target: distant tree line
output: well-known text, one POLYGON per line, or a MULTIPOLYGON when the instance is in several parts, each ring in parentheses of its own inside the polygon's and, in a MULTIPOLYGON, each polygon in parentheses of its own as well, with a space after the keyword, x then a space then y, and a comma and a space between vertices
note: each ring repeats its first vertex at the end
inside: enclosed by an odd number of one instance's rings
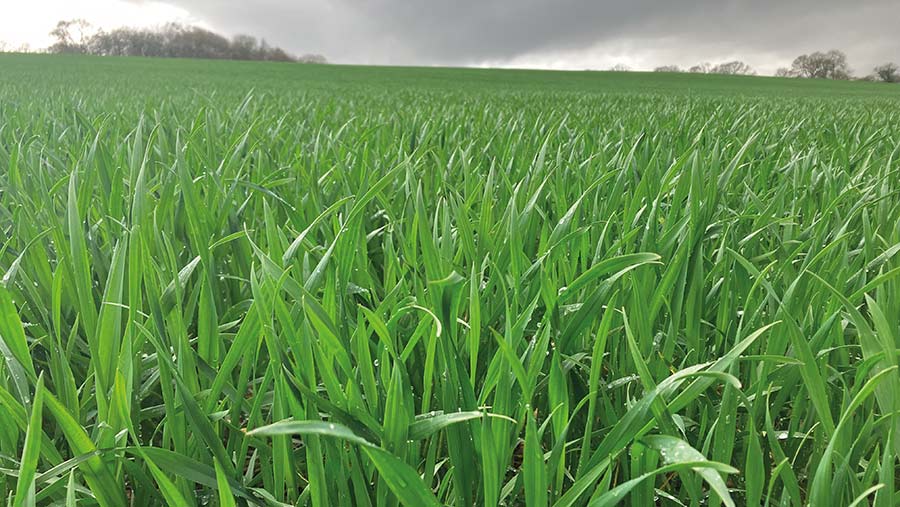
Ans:
MULTIPOLYGON (((775 74, 779 77, 793 77, 819 79, 848 80, 854 78, 845 53, 839 50, 834 49, 826 52, 815 52, 798 56, 793 62, 790 68, 780 68, 775 74)), ((900 83, 900 74, 898 74, 898 67, 895 63, 889 62, 875 67, 872 74, 865 76, 859 79, 870 81, 880 81, 888 83, 900 83)))
POLYGON ((111 31, 95 30, 83 19, 60 21, 50 34, 57 41, 48 48, 48 52, 58 54, 86 54, 102 56, 128 56, 219 59, 317 63, 326 63, 326 59, 320 55, 311 54, 297 57, 278 47, 271 46, 263 39, 247 35, 238 35, 230 39, 204 28, 171 23, 155 29, 143 28, 118 28, 111 31))
MULTIPOLYGON (((730 61, 713 65, 713 64, 706 62, 690 67, 686 72, 694 73, 711 74, 734 75, 755 75, 756 73, 751 66, 741 61, 730 61)), ((685 72, 685 70, 676 65, 665 65, 654 68, 654 72, 685 72)))
POLYGON ((735 60, 714 65, 706 62, 690 67, 689 72, 694 73, 733 75, 756 75, 756 71, 749 65, 743 61, 735 60))
POLYGON ((775 76, 784 77, 795 77, 819 79, 848 80, 852 78, 852 71, 849 66, 846 54, 841 51, 835 49, 825 52, 816 52, 798 56, 793 62, 790 68, 779 68, 775 76))
MULTIPOLYGON (((798 56, 793 62, 791 66, 778 69, 775 75, 779 77, 788 77, 818 79, 845 80, 854 79, 846 54, 838 49, 822 52, 815 52, 798 56)), ((756 73, 749 65, 741 61, 731 61, 715 65, 708 63, 703 63, 690 67, 687 72, 694 73, 736 75, 755 75, 756 73)), ((889 62, 875 67, 873 73, 860 79, 871 81, 881 81, 889 83, 900 83, 900 68, 897 64, 889 62)), ((654 68, 654 72, 686 72, 676 65, 665 65, 654 68)), ((611 70, 620 70, 615 68, 611 70)))
MULTIPOLYGON (((297 57, 278 47, 268 45, 265 40, 246 35, 237 35, 230 39, 206 29, 173 23, 154 29, 119 28, 111 31, 95 30, 83 19, 60 21, 50 33, 57 41, 46 50, 51 53, 66 54, 88 54, 106 56, 136 56, 278 61, 308 63, 328 63, 322 55, 308 54, 297 57)), ((789 67, 778 68, 775 77, 844 80, 854 79, 846 54, 839 50, 833 49, 797 56, 789 67)), ((676 65, 666 65, 655 67, 654 72, 682 72, 730 75, 756 75, 755 69, 744 62, 737 60, 716 64, 705 62, 684 70, 676 65)), ((900 67, 891 61, 874 67, 873 73, 858 79, 900 84, 900 67)), ((31 48, 26 45, 14 48, 0 41, 0 52, 31 52, 31 48)), ((626 72, 631 70, 627 65, 619 64, 612 67, 611 71, 626 72)))
POLYGON ((26 43, 16 46, 15 46, 4 41, 0 40, 0 53, 29 53, 33 51, 30 45, 26 43))

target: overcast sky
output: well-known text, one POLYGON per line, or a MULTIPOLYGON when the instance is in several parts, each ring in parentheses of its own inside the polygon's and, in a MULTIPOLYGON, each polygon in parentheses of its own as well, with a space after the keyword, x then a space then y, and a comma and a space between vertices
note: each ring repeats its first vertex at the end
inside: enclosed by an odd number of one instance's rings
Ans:
POLYGON ((0 18, 0 40, 12 45, 27 43, 36 48, 50 45, 48 33, 59 19, 79 17, 103 28, 158 25, 168 21, 198 24, 230 36, 241 32, 261 37, 296 54, 319 53, 336 63, 521 67, 575 69, 604 69, 620 63, 639 71, 665 64, 688 66, 705 61, 744 60, 763 73, 772 73, 801 53, 838 48, 846 52, 857 76, 870 73, 874 64, 900 59, 900 0, 604 0, 79 0, 4 0, 16 6, 4 6, 0 18))

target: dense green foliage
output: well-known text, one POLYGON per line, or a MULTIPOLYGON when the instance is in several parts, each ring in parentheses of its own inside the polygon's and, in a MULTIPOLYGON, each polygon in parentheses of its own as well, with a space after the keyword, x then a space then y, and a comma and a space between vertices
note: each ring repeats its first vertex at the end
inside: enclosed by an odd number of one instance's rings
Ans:
POLYGON ((845 505, 896 506, 900 385, 896 353, 900 338, 900 90, 873 84, 711 76, 299 66, 218 62, 3 56, 0 63, 0 491, 14 505, 456 505, 845 505))

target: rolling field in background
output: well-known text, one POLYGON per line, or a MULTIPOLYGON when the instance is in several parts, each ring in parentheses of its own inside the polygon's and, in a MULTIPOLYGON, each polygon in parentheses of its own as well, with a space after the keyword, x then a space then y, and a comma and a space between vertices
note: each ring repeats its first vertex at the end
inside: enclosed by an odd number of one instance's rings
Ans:
POLYGON ((672 74, 327 66, 206 61, 0 55, 0 499, 13 505, 85 505, 537 506, 898 505, 897 461, 900 443, 900 87, 873 83, 672 74))

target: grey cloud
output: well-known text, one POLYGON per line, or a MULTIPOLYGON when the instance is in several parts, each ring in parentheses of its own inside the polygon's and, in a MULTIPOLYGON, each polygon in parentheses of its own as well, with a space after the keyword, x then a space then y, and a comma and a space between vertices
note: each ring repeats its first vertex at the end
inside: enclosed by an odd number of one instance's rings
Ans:
POLYGON ((249 2, 245 0, 168 0, 218 29, 230 33, 246 32, 258 35, 295 52, 321 52, 334 61, 350 63, 468 65, 490 62, 528 62, 528 55, 582 53, 589 48, 629 44, 647 60, 671 58, 684 62, 744 55, 753 58, 788 61, 801 52, 837 47, 846 50, 859 73, 866 73, 872 64, 885 60, 900 60, 900 39, 896 34, 896 20, 900 18, 900 3, 895 0, 862 0, 851 3, 840 0, 696 0, 691 2, 655 0, 610 1, 606 0, 268 0, 249 2))

